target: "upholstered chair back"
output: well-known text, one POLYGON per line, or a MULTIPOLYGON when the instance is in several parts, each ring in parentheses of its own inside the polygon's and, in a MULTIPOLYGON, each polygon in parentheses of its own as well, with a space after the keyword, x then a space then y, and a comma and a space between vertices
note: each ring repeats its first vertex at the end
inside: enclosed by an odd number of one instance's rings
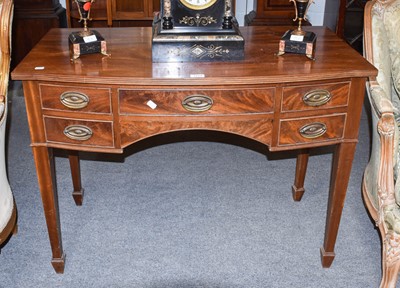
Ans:
POLYGON ((400 0, 373 0, 366 3, 364 18, 364 51, 366 59, 372 63, 378 70, 378 74, 376 78, 371 77, 368 82, 368 94, 371 107, 372 128, 371 132, 372 138, 371 157, 364 174, 363 185, 363 197, 369 212, 379 229, 382 239, 382 275, 381 288, 392 288, 396 287, 400 265, 400 157, 399 148, 400 98, 400 0))
POLYGON ((11 53, 11 49, 10 45, 11 41, 11 27, 13 11, 13 4, 12 0, 0 0, 0 245, 4 242, 15 228, 16 218, 16 209, 12 192, 7 178, 5 158, 5 135, 7 115, 7 95, 9 80, 11 53))

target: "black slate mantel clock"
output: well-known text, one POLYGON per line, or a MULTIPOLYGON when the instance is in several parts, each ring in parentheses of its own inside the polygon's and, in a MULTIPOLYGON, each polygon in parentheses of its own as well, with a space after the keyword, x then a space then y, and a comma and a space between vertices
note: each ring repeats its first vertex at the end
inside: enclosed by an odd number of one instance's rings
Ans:
POLYGON ((232 12, 232 0, 161 0, 161 11, 156 15, 153 23, 152 52, 152 56, 153 62, 181 62, 222 61, 235 61, 244 59, 244 40, 241 34, 236 20, 232 12))

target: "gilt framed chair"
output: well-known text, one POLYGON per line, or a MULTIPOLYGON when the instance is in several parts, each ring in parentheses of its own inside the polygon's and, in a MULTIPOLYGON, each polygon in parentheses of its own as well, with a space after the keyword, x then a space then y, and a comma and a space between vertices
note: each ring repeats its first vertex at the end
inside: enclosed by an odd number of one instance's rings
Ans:
POLYGON ((369 79, 367 89, 369 100, 371 104, 372 138, 371 157, 364 174, 363 185, 363 197, 370 215, 375 221, 382 238, 382 274, 381 287, 396 287, 400 265, 400 153, 399 144, 400 104, 400 0, 372 0, 367 3, 364 12, 364 54, 366 59, 378 69, 378 77, 369 79))
POLYGON ((7 178, 5 158, 5 135, 7 115, 7 95, 9 79, 11 50, 11 28, 13 12, 13 0, 0 0, 0 52, 0 246, 8 238, 11 233, 16 231, 16 208, 12 192, 7 178))

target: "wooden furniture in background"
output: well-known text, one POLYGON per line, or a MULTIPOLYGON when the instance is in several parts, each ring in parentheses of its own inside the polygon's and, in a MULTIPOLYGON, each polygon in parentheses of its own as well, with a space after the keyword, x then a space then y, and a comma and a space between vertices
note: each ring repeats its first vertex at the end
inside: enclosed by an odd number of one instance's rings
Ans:
POLYGON ((362 37, 363 35, 363 21, 364 9, 365 5, 368 0, 340 0, 340 4, 336 29, 336 34, 347 42, 355 49, 361 53, 362 53, 363 49, 362 37))
MULTIPOLYGON (((88 23, 90 27, 112 26, 111 3, 112 0, 96 0, 91 7, 90 15, 92 20, 88 23)), ((76 6, 75 1, 71 0, 66 0, 66 9, 67 27, 82 27, 82 23, 79 23, 80 16, 78 10, 76 6)))
POLYGON ((344 39, 344 31, 345 17, 347 0, 340 0, 338 16, 337 20, 336 33, 338 36, 344 39))
MULTIPOLYGON (((92 27, 101 27, 112 26, 116 27, 123 26, 151 26, 153 19, 153 13, 160 10, 160 0, 141 0, 137 1, 125 0, 98 0, 92 5, 91 14, 92 21, 88 24, 92 27)), ((68 27, 81 27, 82 23, 78 23, 79 15, 76 5, 73 0, 66 0, 66 4, 68 27)))
POLYGON ((61 5, 58 0, 14 0, 15 7, 14 10, 14 14, 12 44, 12 67, 15 67, 51 28, 60 27, 66 27, 65 18, 65 10, 61 5))
POLYGON ((295 18, 295 12, 293 3, 288 0, 257 0, 257 4, 256 11, 252 11, 245 16, 245 25, 249 25, 253 26, 264 25, 274 26, 279 25, 294 25, 293 19, 295 18))
MULTIPOLYGON (((62 245, 55 177, 53 153, 54 148, 76 151, 123 153, 124 148, 150 136, 180 130, 214 130, 240 135, 262 143, 272 151, 299 150, 295 179, 292 189, 294 201, 300 201, 304 192, 304 181, 310 148, 331 145, 335 147, 331 175, 318 175, 331 178, 324 244, 321 250, 322 265, 329 268, 335 256, 334 249, 355 151, 367 77, 376 75, 376 69, 332 32, 322 27, 309 27, 318 37, 318 45, 315 62, 302 55, 288 54, 280 57, 276 56, 279 41, 286 27, 241 27, 245 42, 245 61, 214 63, 151 63, 151 28, 97 28, 107 41, 111 58, 98 54, 84 55, 73 63, 67 58, 69 29, 52 29, 12 73, 13 79, 23 81, 33 152, 52 251, 52 263, 56 273, 64 272, 65 258, 62 245), (44 69, 34 69, 38 66, 44 69)), ((74 187, 73 195, 78 206, 82 203, 83 189, 81 184, 78 153, 69 154, 74 187)))
MULTIPOLYGON (((160 11, 160 0, 139 0, 135 1, 129 0, 98 0, 92 5, 91 16, 92 20, 89 25, 92 27, 148 27, 152 26, 153 17, 154 13, 160 11)), ((79 15, 75 4, 73 0, 66 0, 66 4, 68 27, 81 27, 82 25, 78 23, 79 15)), ((234 1, 232 1, 234 6, 234 1)))

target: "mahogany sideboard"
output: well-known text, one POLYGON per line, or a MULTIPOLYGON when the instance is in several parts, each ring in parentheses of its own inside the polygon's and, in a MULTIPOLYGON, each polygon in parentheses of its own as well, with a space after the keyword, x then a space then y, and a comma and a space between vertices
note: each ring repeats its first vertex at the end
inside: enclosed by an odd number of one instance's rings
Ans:
POLYGON ((294 201, 299 201, 304 193, 303 187, 310 148, 334 144, 334 149, 324 242, 321 251, 322 266, 329 267, 335 256, 334 249, 356 146, 367 77, 377 73, 374 67, 332 32, 322 27, 306 27, 318 35, 315 62, 302 55, 290 54, 276 56, 279 40, 287 27, 252 26, 240 28, 245 40, 245 59, 237 62, 163 63, 151 63, 151 28, 101 28, 97 29, 107 41, 109 57, 99 54, 84 55, 74 61, 69 60, 68 34, 75 29, 52 29, 16 68, 12 73, 13 80, 22 80, 30 130, 31 142, 52 252, 52 264, 56 272, 64 273, 65 257, 62 244, 53 158, 53 148, 68 150, 74 189, 73 196, 77 205, 81 205, 83 197, 78 151, 122 153, 125 147, 151 136, 172 131, 201 129, 227 132, 243 136, 265 144, 269 151, 298 150, 296 173, 292 189, 294 201))

